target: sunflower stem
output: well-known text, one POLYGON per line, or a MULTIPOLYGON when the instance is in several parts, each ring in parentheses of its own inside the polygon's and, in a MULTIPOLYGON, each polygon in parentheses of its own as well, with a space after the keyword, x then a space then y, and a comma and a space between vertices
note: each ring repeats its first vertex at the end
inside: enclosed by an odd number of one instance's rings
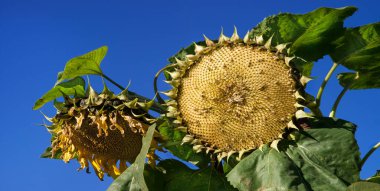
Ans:
POLYGON ((160 74, 167 69, 174 66, 175 65, 171 64, 169 65, 168 65, 161 69, 157 72, 154 78, 153 87, 154 85, 154 91, 157 96, 157 99, 160 104, 165 104, 165 102, 160 95, 158 91, 157 84, 157 80, 160 74))
POLYGON ((316 99, 316 107, 319 108, 321 101, 322 95, 326 85, 327 85, 327 83, 331 77, 333 73, 338 66, 339 64, 335 62, 334 62, 328 73, 326 75, 323 82, 322 83, 317 94, 316 99))
POLYGON ((380 147, 380 142, 379 142, 369 150, 360 162, 359 164, 359 168, 362 169, 363 166, 367 160, 374 152, 375 151, 380 147))
POLYGON ((124 87, 117 83, 109 77, 106 75, 102 73, 101 76, 103 77, 117 87, 123 91, 124 89, 124 87))
MULTIPOLYGON (((139 102, 140 101, 148 102, 152 100, 148 98, 147 98, 136 93, 128 90, 128 94, 132 99, 134 98, 138 98, 139 102)), ((154 102, 150 109, 158 113, 163 114, 165 113, 165 109, 159 104, 160 103, 154 102)), ((116 82, 106 75, 105 74, 101 74, 102 78, 103 77, 117 87, 121 90, 125 90, 125 88, 116 82)))
POLYGON ((345 94, 349 88, 350 86, 351 85, 346 85, 342 91, 341 91, 336 100, 334 103, 334 104, 329 115, 329 117, 335 117, 336 113, 336 111, 340 102, 342 98, 345 94))
POLYGON ((322 117, 323 115, 319 107, 314 106, 310 106, 308 107, 313 114, 318 117, 322 117))

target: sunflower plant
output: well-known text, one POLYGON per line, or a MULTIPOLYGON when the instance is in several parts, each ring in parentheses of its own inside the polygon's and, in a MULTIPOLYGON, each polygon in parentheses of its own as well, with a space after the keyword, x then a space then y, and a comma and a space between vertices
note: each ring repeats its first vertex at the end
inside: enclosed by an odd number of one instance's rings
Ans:
POLYGON ((240 35, 236 27, 232 35, 227 37, 222 31, 219 37, 200 40, 181 50, 169 59, 169 64, 163 67, 152 80, 154 84, 155 98, 150 99, 133 92, 118 84, 101 71, 100 64, 107 52, 106 46, 97 49, 68 61, 63 71, 58 73, 58 78, 54 87, 36 101, 34 109, 38 109, 51 100, 58 113, 52 117, 44 116, 50 123, 45 125, 52 136, 50 145, 41 157, 59 159, 67 162, 77 159, 79 170, 94 171, 101 181, 106 175, 115 179, 108 190, 112 191, 127 190, 308 190, 361 190, 365 191, 380 190, 379 173, 365 180, 359 178, 360 170, 368 158, 380 145, 375 145, 362 159, 355 138, 356 125, 346 120, 336 118, 336 113, 341 99, 347 91, 380 87, 380 22, 352 28, 344 28, 344 20, 356 11, 355 7, 321 8, 305 14, 283 13, 267 17, 244 35, 240 35), (337 67, 345 67, 353 71, 339 74, 337 78, 342 88, 329 114, 324 114, 320 109, 324 88, 337 67), (311 72, 314 62, 326 55, 330 56, 333 62, 316 95, 307 93, 307 83, 313 79, 311 72), (85 75, 97 75, 120 88, 120 93, 115 94, 105 84, 102 91, 98 92, 84 79, 85 75), (172 89, 160 91, 157 86, 158 78, 162 73, 172 89), (156 152, 171 152, 177 159, 161 159, 156 152), (198 169, 189 168, 186 162, 194 164, 198 169))

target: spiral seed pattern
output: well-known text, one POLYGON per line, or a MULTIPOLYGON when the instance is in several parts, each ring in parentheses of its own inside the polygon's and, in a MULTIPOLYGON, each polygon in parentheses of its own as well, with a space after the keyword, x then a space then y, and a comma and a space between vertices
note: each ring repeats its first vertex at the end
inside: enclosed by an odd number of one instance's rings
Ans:
POLYGON ((189 67, 182 79, 178 89, 178 109, 184 122, 188 128, 188 132, 208 146, 219 149, 226 152, 257 148, 261 145, 272 141, 282 134, 292 116, 296 111, 294 105, 296 101, 294 95, 296 82, 291 76, 289 67, 273 53, 259 48, 260 47, 241 44, 233 44, 219 47, 202 56, 189 67))

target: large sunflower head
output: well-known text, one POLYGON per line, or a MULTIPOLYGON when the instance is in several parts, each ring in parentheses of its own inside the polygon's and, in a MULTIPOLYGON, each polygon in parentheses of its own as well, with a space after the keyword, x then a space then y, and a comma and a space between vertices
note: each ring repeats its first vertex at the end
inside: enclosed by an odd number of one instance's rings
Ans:
POLYGON ((294 125, 295 115, 303 112, 303 100, 304 86, 307 81, 291 64, 291 58, 286 55, 286 44, 272 47, 270 40, 264 43, 261 37, 249 38, 248 32, 244 39, 240 39, 235 28, 233 35, 229 38, 222 34, 217 42, 212 41, 205 37, 205 46, 194 44, 194 54, 187 56, 183 61, 178 59, 171 65, 175 68, 168 72, 170 78, 167 82, 172 85, 173 89, 164 93, 172 99, 167 102, 168 108, 167 116, 172 117, 181 129, 186 129, 187 134, 182 141, 191 143, 197 152, 205 151, 217 154, 219 160, 230 156, 235 153, 239 153, 239 158, 247 151, 258 148, 265 144, 271 143, 275 146, 289 128, 298 128, 294 125))
POLYGON ((59 111, 51 120, 52 124, 48 128, 52 135, 51 153, 53 158, 61 158, 64 162, 68 162, 72 159, 77 159, 80 164, 79 170, 86 168, 87 172, 91 163, 98 177, 102 180, 105 174, 116 177, 127 168, 126 163, 133 163, 142 146, 142 137, 151 121, 147 113, 147 111, 151 103, 140 103, 137 99, 129 100, 125 94, 115 95, 107 89, 101 94, 97 95, 93 89, 89 86, 89 94, 88 98, 72 99, 66 96, 64 104, 60 106, 59 111))

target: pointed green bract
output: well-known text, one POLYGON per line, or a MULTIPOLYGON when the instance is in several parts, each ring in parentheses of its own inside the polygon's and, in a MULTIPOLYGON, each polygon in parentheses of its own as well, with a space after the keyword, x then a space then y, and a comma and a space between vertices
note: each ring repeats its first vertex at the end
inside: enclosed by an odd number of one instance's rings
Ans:
POLYGON ((108 48, 107 46, 104 46, 97 49, 83 55, 73 58, 67 62, 63 72, 58 73, 58 78, 57 83, 61 82, 61 81, 74 78, 78 76, 93 74, 98 75, 102 75, 102 72, 100 68, 100 64, 107 52, 108 48))
POLYGON ((196 153, 193 149, 191 145, 187 144, 185 144, 181 145, 182 140, 186 133, 179 131, 181 130, 175 129, 171 126, 169 121, 165 121, 165 122, 161 124, 158 128, 159 131, 165 142, 165 148, 167 149, 176 156, 183 160, 188 161, 200 167, 202 167, 207 166, 210 160, 209 159, 206 154, 202 153, 196 153))
POLYGON ((84 79, 80 77, 77 77, 73 79, 66 82, 63 82, 58 84, 46 93, 39 99, 35 102, 35 104, 33 108, 35 110, 41 108, 43 105, 64 95, 73 95, 76 97, 81 97, 85 96, 85 88, 84 90, 85 83, 84 79))
MULTIPOLYGON (((195 47, 194 43, 193 43, 188 46, 189 47, 183 48, 173 56, 168 59, 170 61, 168 62, 175 63, 175 61, 176 63, 175 58, 181 59, 179 60, 184 60, 186 59, 186 55, 193 54, 195 54, 195 47)), ((206 46, 206 42, 204 41, 203 41, 196 42, 197 45, 206 46)), ((164 73, 167 79, 170 75, 168 73, 164 73)))
POLYGON ((265 42, 273 35, 272 41, 272 45, 276 46, 277 44, 290 43, 290 53, 308 60, 309 61, 314 61, 322 57, 330 52, 332 48, 331 42, 342 35, 344 31, 343 24, 344 19, 351 15, 356 11, 356 7, 345 7, 340 9, 326 8, 321 8, 305 14, 294 14, 284 13, 268 17, 254 28, 250 33, 251 37, 256 36, 263 36, 265 42))
POLYGON ((313 62, 309 62, 300 58, 296 57, 297 58, 292 59, 290 63, 290 65, 297 69, 303 76, 311 76, 311 72, 314 65, 314 63, 313 62))
POLYGON ((57 111, 65 113, 67 113, 67 108, 65 106, 64 102, 60 102, 55 99, 53 103, 53 104, 57 111))
POLYGON ((373 176, 367 179, 368 182, 372 182, 380 184, 380 172, 378 169, 376 173, 374 176, 373 176))
POLYGON ((56 159, 61 160, 62 154, 62 152, 60 150, 54 153, 54 157, 53 154, 51 151, 53 149, 50 147, 47 148, 46 148, 44 152, 40 155, 40 159, 41 158, 56 159))
POLYGON ((145 136, 144 136, 142 141, 143 143, 141 150, 134 163, 115 180, 110 186, 107 190, 108 191, 133 191, 137 190, 148 191, 148 188, 145 182, 144 177, 144 168, 146 156, 149 150, 153 137, 154 132, 155 130, 156 124, 152 124, 154 125, 150 126, 145 136))

